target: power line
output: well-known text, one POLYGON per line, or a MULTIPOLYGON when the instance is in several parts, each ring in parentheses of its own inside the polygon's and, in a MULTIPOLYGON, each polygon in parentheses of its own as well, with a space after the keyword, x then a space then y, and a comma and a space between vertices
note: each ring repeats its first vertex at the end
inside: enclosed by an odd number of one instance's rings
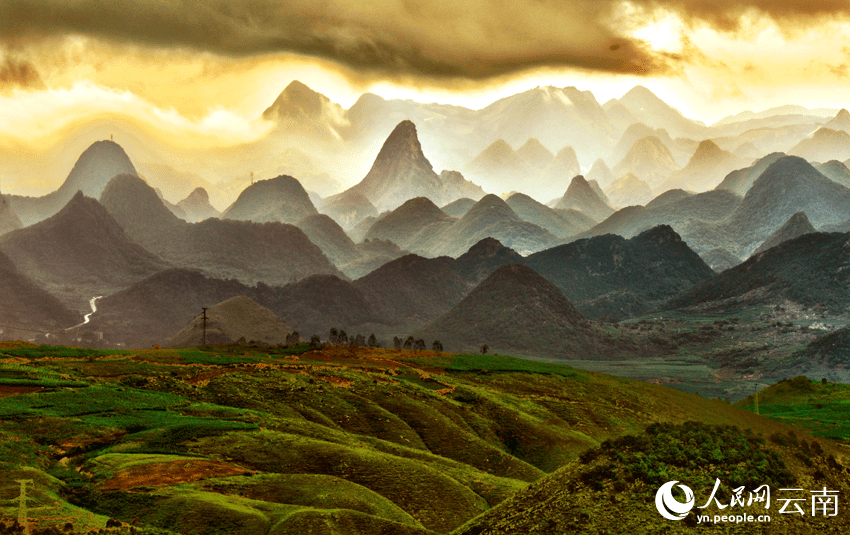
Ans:
POLYGON ((205 306, 203 309, 203 328, 202 341, 202 345, 205 346, 206 344, 206 325, 207 317, 206 313, 207 309, 205 306))

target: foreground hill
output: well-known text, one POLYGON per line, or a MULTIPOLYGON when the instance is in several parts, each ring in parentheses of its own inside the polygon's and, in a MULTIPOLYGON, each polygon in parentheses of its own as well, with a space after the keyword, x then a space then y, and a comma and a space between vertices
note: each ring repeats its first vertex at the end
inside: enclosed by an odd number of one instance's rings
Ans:
POLYGON ((205 319, 203 314, 197 316, 169 340, 168 347, 196 347, 205 342, 209 344, 235 344, 241 339, 245 341, 253 341, 272 345, 283 344, 293 329, 275 315, 272 311, 258 304, 247 296, 236 296, 208 308, 205 319))
POLYGON ((696 253, 668 226, 662 225, 646 231, 628 240, 616 235, 607 235, 580 240, 531 255, 522 262, 557 286, 587 317, 594 318, 609 316, 620 318, 641 314, 658 306, 671 297, 711 277, 714 273, 696 253))
POLYGON ((42 197, 32 197, 10 196, 11 205, 25 226, 31 225, 57 213, 81 190, 86 197, 99 198, 107 183, 115 176, 123 174, 138 175, 137 171, 121 146, 111 141, 99 141, 94 143, 82 153, 62 185, 55 191, 42 197))
POLYGON ((18 268, 47 290, 65 300, 79 306, 92 296, 101 295, 133 283, 170 266, 166 261, 145 249, 130 238, 116 221, 99 202, 78 192, 59 213, 43 221, 7 234, 0 238, 0 248, 18 268))
MULTIPOLYGON (((847 518, 807 515, 778 514, 784 502, 783 488, 830 489, 843 493, 848 488, 843 465, 836 461, 835 454, 823 450, 823 440, 798 439, 797 431, 754 434, 745 423, 743 431, 739 424, 717 426, 691 421, 681 425, 655 424, 634 435, 604 442, 560 470, 538 481, 452 533, 456 535, 504 535, 513 534, 546 535, 560 532, 565 527, 578 527, 567 532, 600 534, 615 532, 689 534, 702 527, 704 531, 729 530, 723 523, 734 524, 740 533, 815 533, 847 530, 847 518), (690 500, 693 505, 702 504, 686 512, 682 521, 664 519, 655 505, 660 487, 672 481, 691 489, 690 500), (774 501, 734 505, 729 496, 738 487, 749 496, 761 484, 769 487, 774 501), (723 514, 753 518, 752 523, 724 522, 723 514), (712 493, 716 480, 722 484, 717 494, 712 493), (768 512, 769 523, 756 521, 768 512), (702 515, 709 516, 707 520, 697 520, 702 515)), ((741 421, 751 418, 740 410, 741 421)))
MULTIPOLYGON (((753 478, 815 487, 821 484, 846 492, 831 456, 843 456, 832 442, 817 439, 819 454, 769 441, 779 460, 765 451, 760 436, 811 443, 811 436, 728 405, 658 386, 560 366, 504 357, 341 347, 255 348, 231 345, 204 350, 93 351, 74 348, 5 344, 2 351, 16 362, 5 365, 0 410, 4 423, 3 470, 8 476, 35 480, 29 495, 40 504, 32 529, 62 528, 69 521, 77 533, 103 529, 110 518, 129 524, 140 535, 169 533, 218 534, 224 530, 250 534, 285 533, 294 535, 322 533, 420 535, 449 532, 493 508, 494 516, 511 510, 520 525, 531 514, 549 534, 550 499, 563 506, 555 520, 574 513, 572 506, 609 507, 607 498, 584 502, 587 485, 612 486, 611 475, 596 466, 610 458, 615 472, 640 466, 630 463, 643 453, 662 474, 709 455, 723 480, 737 467, 756 469, 753 478), (660 422, 680 424, 689 420, 740 426, 751 440, 740 440, 728 431, 677 432, 679 426, 652 426, 645 435, 586 450, 660 422), (551 484, 571 469, 592 473, 570 491, 568 505, 558 502, 572 486, 551 484), (701 449, 673 448, 678 457, 664 456, 657 443, 678 444, 681 438, 696 440, 701 449), (537 480, 547 492, 528 502, 518 493, 537 480), (615 461, 611 446, 624 455, 615 461), (62 449, 62 464, 54 457, 62 449)), ((627 482, 616 497, 622 504, 640 500, 643 513, 635 513, 633 521, 662 522, 637 483, 627 482)), ((0 503, 0 518, 15 518, 18 503, 0 503)), ((609 517, 599 513, 583 521, 605 522, 609 517)), ((636 471, 637 482, 649 475, 636 471)))

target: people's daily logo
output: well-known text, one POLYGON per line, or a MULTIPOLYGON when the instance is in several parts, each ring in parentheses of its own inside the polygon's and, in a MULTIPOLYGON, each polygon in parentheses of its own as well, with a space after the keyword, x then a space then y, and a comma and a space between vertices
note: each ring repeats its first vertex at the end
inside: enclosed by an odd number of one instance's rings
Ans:
POLYGON ((695 502, 694 494, 690 488, 682 484, 677 485, 685 494, 685 503, 679 502, 673 495, 673 488, 679 481, 670 481, 661 486, 656 493, 655 503, 658 511, 664 518, 675 521, 684 519, 694 506, 695 502))
MULTIPOLYGON (((831 517, 838 515, 839 492, 825 487, 819 490, 807 491, 801 488, 779 488, 775 495, 771 497, 771 488, 767 485, 762 485, 749 491, 743 486, 732 488, 729 494, 731 498, 728 503, 720 498, 721 480, 717 478, 710 494, 704 505, 700 505, 696 509, 716 509, 717 515, 697 514, 696 519, 697 524, 710 523, 734 523, 755 522, 764 523, 771 522, 770 512, 771 500, 779 506, 778 514, 831 517), (766 509, 755 514, 738 508, 753 506, 766 509)), ((686 518, 695 505, 694 491, 677 480, 665 483, 656 492, 655 505, 660 515, 666 519, 676 521, 686 518), (677 485, 684 495, 684 502, 678 500, 672 493, 677 485)))

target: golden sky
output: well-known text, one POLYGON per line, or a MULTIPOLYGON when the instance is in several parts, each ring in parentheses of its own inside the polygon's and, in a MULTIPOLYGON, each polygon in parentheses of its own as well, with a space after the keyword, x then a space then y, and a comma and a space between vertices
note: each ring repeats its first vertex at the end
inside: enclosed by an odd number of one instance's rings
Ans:
POLYGON ((850 105, 850 3, 845 0, 654 1, 650 0, 459 0, 454 2, 403 0, 173 0, 5 0, 0 6, 0 165, 11 153, 43 155, 48 147, 56 147, 79 125, 91 125, 102 117, 117 118, 177 149, 188 150, 250 141, 263 135, 270 126, 258 118, 287 84, 296 78, 347 108, 366 90, 380 95, 452 103, 479 109, 495 99, 539 85, 572 86, 593 91, 600 104, 640 83, 690 117, 709 124, 729 114, 787 104, 838 108, 850 105))

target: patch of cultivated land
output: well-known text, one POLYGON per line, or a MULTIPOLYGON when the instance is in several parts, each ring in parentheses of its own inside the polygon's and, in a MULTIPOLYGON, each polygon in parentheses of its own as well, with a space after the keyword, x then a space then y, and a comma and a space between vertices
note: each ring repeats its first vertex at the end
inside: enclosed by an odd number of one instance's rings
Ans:
MULTIPOLYGON (((737 425, 755 438, 787 435, 792 428, 726 404, 653 384, 585 371, 567 366, 494 355, 460 355, 434 352, 344 347, 276 347, 221 346, 172 350, 104 351, 5 342, 0 348, 0 472, 5 481, 34 479, 30 508, 35 530, 72 524, 75 532, 103 528, 110 517, 146 533, 269 533, 427 534, 452 532, 538 481, 582 461, 579 456, 607 440, 642 432, 651 423, 679 424, 691 420, 712 424, 737 425)), ((829 454, 838 467, 850 462, 838 445, 818 438, 821 457, 829 454)), ((0 502, 0 520, 18 516, 14 501, 0 502)), ((808 467, 793 460, 789 477, 806 478, 808 467)), ((779 444, 769 443, 781 459, 794 457, 779 444)), ((796 435, 810 442, 813 438, 799 429, 796 435)), ((652 324, 634 323, 638 332, 652 324)), ((694 333, 692 322, 680 332, 694 333)))

